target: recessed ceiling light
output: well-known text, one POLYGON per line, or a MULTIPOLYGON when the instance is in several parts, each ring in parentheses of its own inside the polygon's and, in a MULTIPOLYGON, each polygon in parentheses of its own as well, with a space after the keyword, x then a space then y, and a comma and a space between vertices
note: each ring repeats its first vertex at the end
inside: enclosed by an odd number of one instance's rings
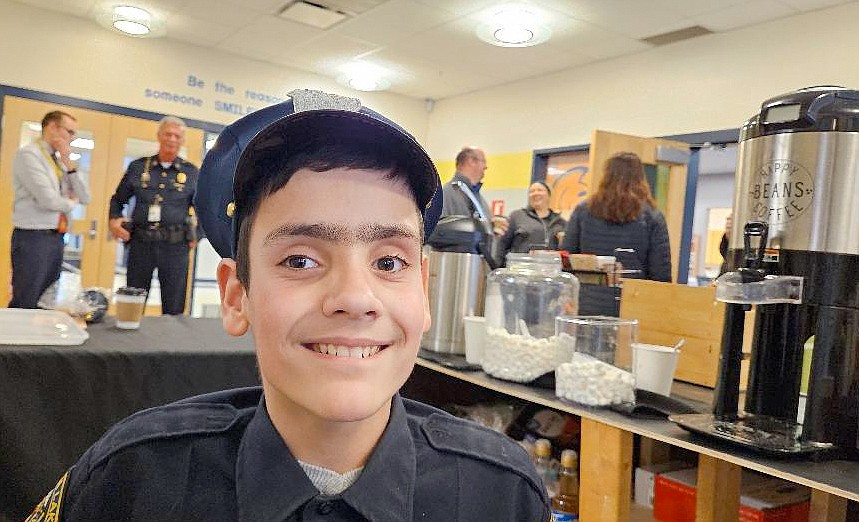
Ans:
POLYGON ((380 81, 376 78, 363 76, 355 76, 357 77, 352 77, 347 80, 348 85, 353 88, 357 90, 364 91, 372 91, 377 90, 380 81))
POLYGON ((118 4, 113 0, 100 4, 96 11, 95 17, 99 24, 107 28, 116 30, 127 36, 138 37, 151 37, 162 36, 165 32, 165 23, 163 17, 140 7, 124 4, 118 4))
POLYGON ((382 68, 366 62, 351 62, 342 68, 342 74, 336 79, 342 84, 350 88, 361 91, 371 91, 384 90, 390 87, 390 82, 387 78, 388 72, 382 68))
POLYGON ((133 36, 141 36, 150 33, 151 16, 148 11, 134 6, 116 6, 113 11, 113 26, 117 29, 133 36))
POLYGON ((505 26, 497 29, 493 35, 496 40, 503 43, 512 45, 523 44, 534 39, 534 32, 526 27, 512 26, 505 26))
POLYGON ((525 47, 537 45, 548 40, 551 35, 551 31, 547 25, 541 21, 539 16, 529 7, 509 6, 494 11, 487 17, 487 21, 480 24, 477 29, 477 34, 481 40, 497 46, 508 47, 525 47))

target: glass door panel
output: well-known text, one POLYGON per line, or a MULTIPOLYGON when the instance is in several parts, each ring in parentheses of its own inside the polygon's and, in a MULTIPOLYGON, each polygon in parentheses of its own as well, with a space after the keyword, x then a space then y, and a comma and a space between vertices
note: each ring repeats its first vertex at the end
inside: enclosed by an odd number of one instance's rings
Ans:
MULTIPOLYGON (((203 238, 198 243, 193 264, 193 276, 191 292, 191 307, 189 312, 192 317, 220 317, 220 295, 216 279, 216 268, 221 259, 207 239, 203 238)), ((206 132, 204 144, 204 153, 208 153, 214 145, 218 137, 218 133, 206 132)))

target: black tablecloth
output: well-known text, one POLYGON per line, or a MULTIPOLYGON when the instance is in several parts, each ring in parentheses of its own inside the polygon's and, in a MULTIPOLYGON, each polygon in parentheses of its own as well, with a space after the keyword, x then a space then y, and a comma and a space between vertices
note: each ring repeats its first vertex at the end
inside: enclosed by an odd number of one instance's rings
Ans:
POLYGON ((21 520, 55 483, 63 472, 110 426, 136 411, 194 395, 228 388, 257 385, 259 380, 251 336, 231 337, 224 332, 219 319, 194 319, 184 316, 144 317, 139 331, 116 330, 112 317, 89 327, 90 338, 82 346, 20 346, 0 345, 0 520, 21 520))

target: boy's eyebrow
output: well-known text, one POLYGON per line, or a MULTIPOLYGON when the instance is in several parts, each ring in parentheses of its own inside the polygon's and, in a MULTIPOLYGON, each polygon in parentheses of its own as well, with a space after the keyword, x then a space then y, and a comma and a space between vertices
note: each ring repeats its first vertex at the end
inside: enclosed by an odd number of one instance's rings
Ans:
POLYGON ((267 246, 282 238, 292 236, 301 236, 318 239, 353 244, 357 242, 370 243, 377 241, 394 238, 399 238, 419 240, 418 236, 415 231, 400 225, 378 224, 365 224, 354 227, 340 224, 328 223, 288 223, 280 226, 266 235, 263 244, 267 246))

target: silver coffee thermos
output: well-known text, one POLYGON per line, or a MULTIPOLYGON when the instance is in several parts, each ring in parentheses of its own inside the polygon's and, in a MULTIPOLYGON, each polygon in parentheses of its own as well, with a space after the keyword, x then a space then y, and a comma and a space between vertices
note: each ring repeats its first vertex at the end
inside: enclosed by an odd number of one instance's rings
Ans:
POLYGON ((424 335, 421 345, 425 349, 433 352, 457 354, 465 354, 463 317, 470 315, 482 316, 484 311, 484 296, 488 265, 481 255, 472 253, 430 250, 428 254, 428 281, 430 308, 432 319, 431 329, 424 335))
POLYGON ((491 255, 493 238, 491 222, 481 206, 477 198, 466 184, 456 180, 453 187, 469 200, 474 211, 473 215, 453 215, 442 218, 427 242, 429 275, 428 280, 429 300, 432 322, 430 330, 424 334, 421 345, 424 350, 446 354, 464 355, 465 348, 463 317, 471 315, 482 316, 484 311, 484 298, 487 274, 497 266, 491 255))

